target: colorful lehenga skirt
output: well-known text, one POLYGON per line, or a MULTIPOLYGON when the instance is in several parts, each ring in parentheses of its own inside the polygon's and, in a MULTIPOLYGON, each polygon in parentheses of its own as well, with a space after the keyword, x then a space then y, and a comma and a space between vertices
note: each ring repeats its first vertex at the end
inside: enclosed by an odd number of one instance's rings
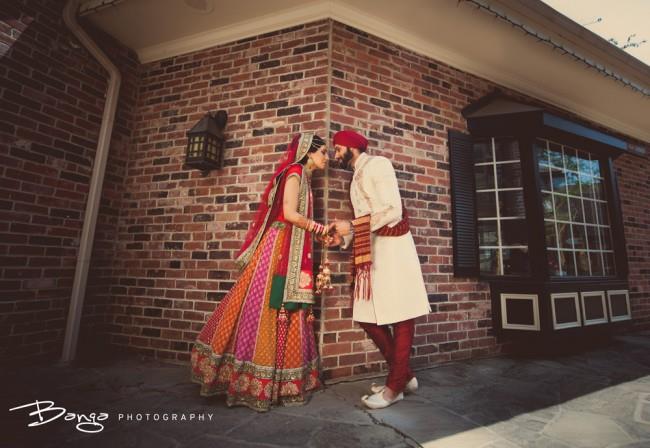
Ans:
POLYGON ((313 319, 308 319, 309 310, 301 307, 294 311, 286 311, 287 319, 279 318, 280 311, 269 306, 273 274, 277 269, 283 244, 289 233, 284 223, 274 222, 263 237, 250 262, 241 273, 240 277, 215 310, 200 333, 193 347, 191 356, 192 380, 201 385, 201 395, 206 396, 225 394, 227 406, 244 405, 258 411, 265 411, 274 406, 300 404, 305 403, 310 393, 320 387, 318 357, 313 328, 313 319))

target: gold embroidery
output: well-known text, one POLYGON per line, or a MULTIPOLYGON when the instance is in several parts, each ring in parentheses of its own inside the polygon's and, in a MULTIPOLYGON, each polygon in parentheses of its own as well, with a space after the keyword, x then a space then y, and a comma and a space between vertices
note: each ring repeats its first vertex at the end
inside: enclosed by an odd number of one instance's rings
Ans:
POLYGON ((288 382, 283 385, 280 391, 280 395, 284 396, 291 395, 295 395, 299 393, 298 387, 295 383, 291 382, 288 382))
POLYGON ((300 276, 299 288, 306 288, 311 285, 312 280, 312 276, 307 272, 305 271, 301 271, 300 276))
POLYGON ((299 143, 296 154, 295 162, 300 162, 305 155, 307 154, 309 149, 311 145, 314 134, 309 132, 302 134, 299 143))
MULTIPOLYGON (((301 262, 305 241, 305 230, 294 225, 291 234, 286 284, 284 293, 283 302, 289 302, 306 303, 311 304, 315 303, 313 291, 307 288, 303 288, 300 283, 301 267, 301 262)), ((310 204, 309 197, 309 182, 303 169, 303 174, 301 178, 298 211, 302 216, 307 216, 310 204)))
POLYGON ((237 361, 232 353, 221 356, 215 355, 208 344, 196 341, 193 348, 192 359, 198 361, 198 365, 193 363, 191 380, 201 385, 201 396, 226 395, 226 402, 227 406, 243 405, 257 411, 267 411, 273 406, 289 406, 302 404, 306 402, 310 392, 320 387, 320 381, 318 377, 318 357, 299 368, 277 370, 273 367, 257 365, 249 361, 237 361), (238 375, 236 380, 232 382, 234 371, 238 375), (274 386, 277 396, 273 397, 274 386), (206 377, 212 381, 206 382, 206 377), (207 374, 210 369, 213 373, 207 374))

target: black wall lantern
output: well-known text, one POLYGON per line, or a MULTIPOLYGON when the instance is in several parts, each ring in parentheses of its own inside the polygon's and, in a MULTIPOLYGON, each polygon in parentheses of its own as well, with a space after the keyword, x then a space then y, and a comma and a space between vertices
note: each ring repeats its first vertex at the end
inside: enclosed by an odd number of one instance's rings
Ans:
POLYGON ((222 167, 223 163, 224 130, 227 122, 227 114, 223 109, 216 112, 209 112, 191 129, 187 132, 188 142, 186 153, 186 165, 201 170, 206 174, 212 169, 218 169, 222 167))

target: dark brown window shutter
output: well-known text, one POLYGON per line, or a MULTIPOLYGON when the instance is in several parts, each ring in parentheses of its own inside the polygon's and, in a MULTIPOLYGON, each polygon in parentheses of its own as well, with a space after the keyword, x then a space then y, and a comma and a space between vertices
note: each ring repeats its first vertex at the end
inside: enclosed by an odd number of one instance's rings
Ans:
POLYGON ((448 136, 450 155, 451 185, 452 213, 453 239, 453 264, 455 276, 479 276, 477 223, 475 201, 475 188, 473 168, 473 149, 471 136, 458 131, 450 130, 448 136))

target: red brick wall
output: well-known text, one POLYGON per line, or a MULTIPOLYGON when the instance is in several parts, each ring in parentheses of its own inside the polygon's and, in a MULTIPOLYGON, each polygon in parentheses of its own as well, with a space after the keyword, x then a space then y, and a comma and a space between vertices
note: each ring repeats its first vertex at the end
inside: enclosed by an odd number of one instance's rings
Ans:
POLYGON ((625 155, 618 158, 615 162, 619 190, 620 194, 629 268, 630 299, 633 319, 633 330, 650 330, 650 160, 631 155, 625 155))
MULTIPOLYGON (((370 151, 392 159, 412 225, 433 312, 417 321, 413 361, 416 366, 497 353, 500 349, 493 336, 487 283, 453 277, 447 130, 466 128, 460 110, 497 86, 377 38, 330 21, 321 21, 139 66, 132 56, 112 43, 108 47, 126 75, 107 174, 82 329, 91 349, 98 338, 149 356, 186 363, 189 348, 206 319, 238 277, 233 260, 248 227, 260 194, 293 133, 309 130, 328 135, 344 127, 361 130, 370 137, 370 151), (187 130, 207 112, 223 108, 229 114, 224 168, 204 175, 183 165, 187 130)), ((8 212, 0 223, 2 268, 1 341, 17 353, 52 353, 60 348, 84 205, 101 113, 105 74, 85 52, 66 46, 69 38, 56 13, 41 6, 34 22, 18 38, 10 30, 29 20, 24 18, 0 29, 1 42, 11 43, 0 76, 7 83, 0 106, 1 207, 8 212), (48 32, 58 37, 46 56, 66 64, 39 65, 43 50, 36 47, 48 32)), ((334 290, 323 299, 321 331, 323 368, 327 379, 381 370, 383 359, 352 320, 348 286, 349 252, 332 251, 334 290)), ((637 192, 648 185, 647 167, 627 155, 618 161, 628 244, 633 311, 639 328, 648 328, 649 312, 647 198, 637 192)), ((351 217, 347 187, 351 174, 331 166, 329 182, 329 219, 351 217)), ((317 209, 322 215, 324 178, 314 178, 317 209)))
MULTIPOLYGON (((17 358, 53 358, 60 354, 92 164, 96 148, 106 89, 106 72, 81 46, 64 25, 61 15, 63 2, 36 1, 28 2, 3 2, 0 19, 0 346, 0 357, 17 358)), ((121 199, 119 191, 126 164, 126 147, 133 122, 129 109, 134 100, 137 62, 134 55, 104 36, 95 35, 124 72, 120 101, 105 180, 86 303, 83 331, 104 320, 106 315, 104 303, 108 300, 116 221, 121 199)))
MULTIPOLYGON (((119 278, 113 288, 111 337, 114 344, 128 346, 143 354, 171 360, 188 361, 189 349, 207 317, 233 284, 237 274, 234 260, 262 191, 271 175, 273 164, 280 159, 293 134, 303 131, 315 131, 323 135, 326 127, 329 22, 318 22, 144 65, 141 69, 141 84, 123 205, 120 217, 116 262, 119 278), (224 109, 229 113, 224 168, 202 177, 200 172, 183 167, 187 131, 208 111, 224 109)), ((322 179, 314 178, 316 193, 321 194, 322 179)))

